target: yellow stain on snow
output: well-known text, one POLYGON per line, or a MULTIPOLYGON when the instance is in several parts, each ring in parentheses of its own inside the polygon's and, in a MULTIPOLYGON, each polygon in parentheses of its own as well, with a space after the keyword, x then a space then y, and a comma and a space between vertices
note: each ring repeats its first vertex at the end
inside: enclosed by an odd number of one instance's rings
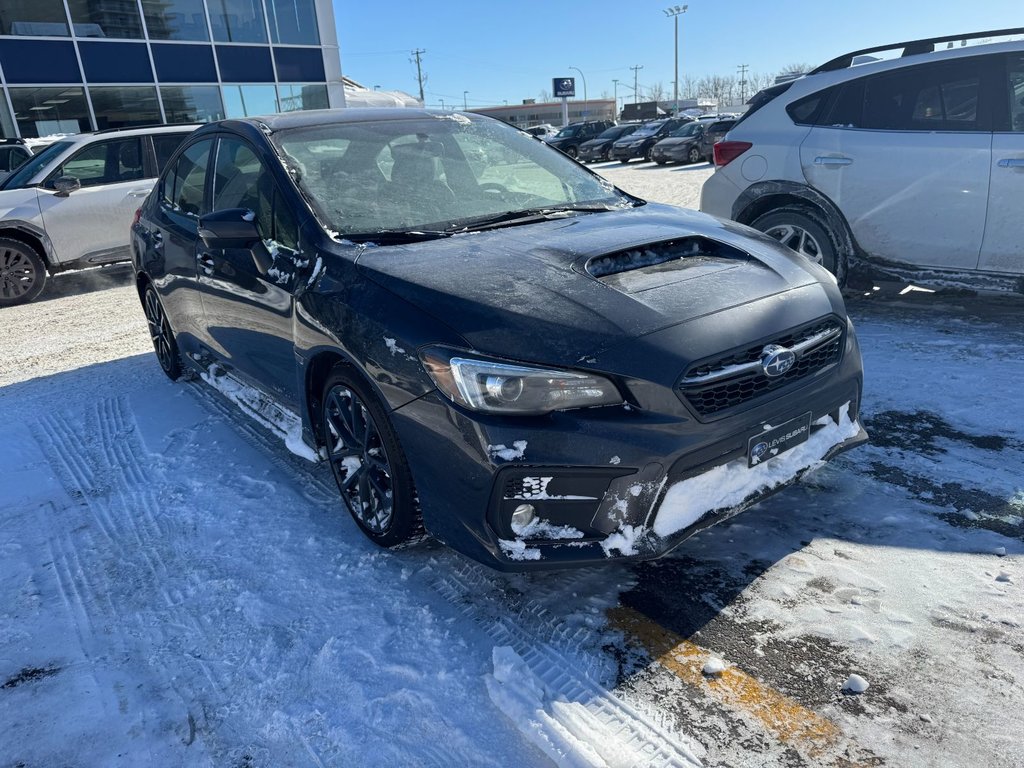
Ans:
POLYGON ((713 656, 711 652, 662 627, 638 611, 621 605, 607 611, 611 624, 633 639, 659 664, 687 684, 700 689, 729 707, 755 718, 769 734, 808 757, 823 760, 817 764, 849 767, 879 765, 878 758, 854 758, 841 730, 832 722, 773 689, 734 666, 728 666, 719 674, 710 677, 703 674, 704 664, 713 656))

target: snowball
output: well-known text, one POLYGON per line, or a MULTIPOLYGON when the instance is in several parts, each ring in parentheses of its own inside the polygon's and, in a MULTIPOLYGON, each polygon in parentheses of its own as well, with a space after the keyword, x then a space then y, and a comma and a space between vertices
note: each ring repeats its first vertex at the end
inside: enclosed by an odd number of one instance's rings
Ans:
POLYGON ((723 660, 716 658, 710 658, 704 665, 702 669, 702 674, 709 676, 719 676, 726 668, 726 664, 723 660))
POLYGON ((842 690, 851 692, 857 694, 863 693, 868 689, 869 685, 868 681, 864 678, 854 673, 850 675, 846 682, 844 684, 842 690))

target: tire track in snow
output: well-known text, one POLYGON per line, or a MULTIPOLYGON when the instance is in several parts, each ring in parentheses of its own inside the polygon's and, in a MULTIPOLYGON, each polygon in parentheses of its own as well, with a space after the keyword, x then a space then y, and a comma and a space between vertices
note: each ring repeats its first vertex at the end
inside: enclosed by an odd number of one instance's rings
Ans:
MULTIPOLYGON (((495 577, 484 571, 481 565, 448 563, 452 566, 434 580, 434 587, 460 608, 463 614, 482 626, 499 648, 510 647, 544 690, 543 701, 529 700, 520 718, 501 705, 529 739, 555 757, 561 753, 561 765, 642 765, 652 767, 681 768, 701 765, 685 737, 676 736, 595 679, 593 665, 576 649, 595 639, 590 627, 566 627, 562 616, 552 613, 537 600, 528 597, 513 617, 494 595, 495 577)), ((584 570, 571 575, 563 588, 571 594, 573 584, 581 584, 593 579, 594 570, 584 570)), ((492 691, 501 684, 488 681, 492 691)), ((497 678, 498 652, 495 656, 497 678)))

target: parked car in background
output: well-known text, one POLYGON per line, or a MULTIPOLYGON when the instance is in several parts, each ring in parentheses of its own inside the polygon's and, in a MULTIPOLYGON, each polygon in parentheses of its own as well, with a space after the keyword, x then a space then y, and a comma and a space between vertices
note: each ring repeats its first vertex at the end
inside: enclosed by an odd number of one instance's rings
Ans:
POLYGON ((344 505, 364 535, 380 546, 395 547, 428 533, 466 555, 503 570, 539 569, 658 557, 697 531, 736 513, 836 454, 867 440, 858 417, 862 380, 859 348, 837 287, 828 273, 770 239, 692 211, 645 203, 504 123, 483 116, 412 109, 342 109, 223 121, 197 130, 171 161, 132 228, 133 259, 140 298, 161 367, 173 380, 190 368, 302 422, 302 439, 329 461, 344 505), (476 169, 467 157, 471 147, 500 160, 476 169))
POLYGON ((694 120, 685 115, 671 118, 665 118, 645 123, 632 133, 615 141, 609 153, 609 158, 624 163, 636 158, 651 160, 651 151, 656 143, 673 131, 694 120))
POLYGON ((60 138, 34 155, 0 183, 0 307, 31 301, 41 293, 48 276, 63 271, 130 260, 128 231, 132 219, 167 160, 194 127, 178 125, 133 129, 109 130, 60 138))
POLYGON ((558 133, 558 129, 554 126, 549 124, 543 124, 522 129, 527 133, 541 139, 553 136, 558 133))
POLYGON ((4 139, 0 141, 0 181, 31 157, 33 153, 26 145, 24 141, 20 139, 4 139))
POLYGON ((578 148, 578 159, 582 162, 598 162, 608 160, 610 149, 615 140, 632 133, 639 127, 641 123, 625 123, 608 128, 595 138, 583 142, 578 148))
POLYGON ((701 210, 758 228, 832 271, 842 285, 852 270, 903 281, 1024 292, 1024 254, 1020 211, 1024 192, 1024 44, 1021 40, 962 46, 958 42, 1024 32, 1018 29, 928 39, 852 52, 836 58, 803 77, 764 90, 754 97, 747 112, 714 148, 716 172, 702 187, 701 210), (902 56, 853 65, 856 57, 902 48, 902 56))
POLYGON ((702 161, 706 152, 705 141, 707 129, 710 124, 708 121, 698 120, 687 124, 677 129, 656 143, 651 151, 651 160, 660 165, 672 162, 693 164, 702 161))
POLYGON ((607 120, 596 120, 569 124, 553 136, 545 139, 548 144, 571 157, 576 158, 581 144, 588 140, 596 137, 604 131, 615 125, 613 121, 607 120))
POLYGON ((716 119, 706 126, 702 148, 704 155, 704 159, 708 162, 713 162, 713 147, 715 143, 722 140, 731 128, 735 125, 737 118, 730 117, 723 119, 716 119))

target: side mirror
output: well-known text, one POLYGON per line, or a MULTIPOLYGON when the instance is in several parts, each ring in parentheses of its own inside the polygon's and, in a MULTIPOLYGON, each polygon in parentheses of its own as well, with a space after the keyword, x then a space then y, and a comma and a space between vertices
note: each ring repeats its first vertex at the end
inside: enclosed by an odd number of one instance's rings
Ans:
POLYGON ((260 236, 253 211, 242 208, 234 208, 212 212, 199 218, 198 235, 206 246, 213 249, 244 248, 259 240, 260 236))
POLYGON ((71 192, 81 189, 81 183, 78 178, 71 176, 61 176, 54 179, 52 183, 53 187, 56 191, 56 196, 61 197, 68 197, 71 192))

